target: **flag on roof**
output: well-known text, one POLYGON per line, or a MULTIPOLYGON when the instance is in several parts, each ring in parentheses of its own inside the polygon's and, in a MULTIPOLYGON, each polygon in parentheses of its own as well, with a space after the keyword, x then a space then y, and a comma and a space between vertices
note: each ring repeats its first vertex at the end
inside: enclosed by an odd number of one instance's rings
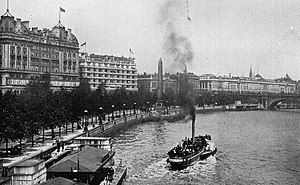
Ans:
POLYGON ((131 49, 130 47, 129 52, 133 54, 134 54, 131 49))
POLYGON ((80 45, 82 46, 86 45, 86 42, 85 42, 80 45))
POLYGON ((66 10, 60 7, 60 11, 62 12, 66 12, 64 11, 66 10))

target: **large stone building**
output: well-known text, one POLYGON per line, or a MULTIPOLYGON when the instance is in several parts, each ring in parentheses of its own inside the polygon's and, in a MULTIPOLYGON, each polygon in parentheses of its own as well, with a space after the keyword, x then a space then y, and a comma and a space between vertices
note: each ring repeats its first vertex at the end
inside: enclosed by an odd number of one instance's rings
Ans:
MULTIPOLYGON (((181 73, 173 74, 165 73, 163 76, 163 93, 165 93, 168 89, 173 91, 175 93, 179 93, 181 84, 184 83, 188 83, 189 87, 193 89, 195 93, 198 93, 200 90, 199 77, 196 75, 192 73, 181 73)), ((147 74, 146 73, 138 75, 138 87, 141 88, 145 88, 145 90, 152 92, 157 92, 158 84, 158 77, 157 73, 153 74, 147 74)))
POLYGON ((296 82, 291 80, 277 79, 264 79, 258 74, 253 77, 235 77, 217 76, 210 74, 205 74, 200 76, 200 89, 203 91, 223 91, 228 92, 251 93, 296 93, 296 82))
POLYGON ((21 91, 31 79, 46 73, 50 73, 51 79, 51 89, 57 89, 63 86, 66 88, 70 88, 79 85, 78 70, 78 59, 79 47, 77 38, 72 34, 71 29, 66 29, 60 22, 50 30, 45 28, 41 30, 36 27, 29 28, 29 21, 22 21, 19 18, 15 19, 15 17, 10 14, 9 9, 5 14, 1 16, 0 23, 0 89, 3 93, 9 90, 17 91, 21 91))
MULTIPOLYGON (((197 95, 201 94, 202 91, 215 92, 222 91, 227 92, 250 93, 296 93, 297 83, 294 81, 286 77, 278 79, 265 79, 257 74, 252 77, 244 77, 222 76, 216 76, 212 74, 206 74, 198 76, 192 73, 180 73, 171 75, 166 73, 163 78, 163 92, 165 93, 167 89, 171 89, 174 93, 178 93, 180 89, 181 83, 185 83, 190 85, 188 87, 193 89, 193 92, 197 95)), ((142 74, 138 76, 138 88, 144 88, 151 92, 156 92, 157 88, 158 88, 157 83, 157 75, 153 74, 142 74)))
POLYGON ((138 89, 145 89, 147 91, 153 92, 157 92, 158 84, 158 77, 157 73, 153 74, 149 74, 145 73, 143 74, 139 74, 138 77, 138 82, 137 80, 138 85, 138 89))
POLYGON ((100 84, 105 84, 106 89, 110 91, 119 88, 123 87, 130 91, 137 91, 137 71, 136 66, 135 59, 130 57, 129 58, 104 55, 99 55, 93 54, 87 55, 86 53, 81 56, 80 61, 80 78, 84 78, 88 80, 92 90, 97 89, 100 84))

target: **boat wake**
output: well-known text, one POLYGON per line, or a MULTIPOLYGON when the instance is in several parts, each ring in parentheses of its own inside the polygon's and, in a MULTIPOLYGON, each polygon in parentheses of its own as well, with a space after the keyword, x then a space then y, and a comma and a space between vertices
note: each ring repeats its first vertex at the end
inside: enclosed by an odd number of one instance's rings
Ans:
POLYGON ((138 176, 133 176, 132 179, 139 180, 145 180, 161 178, 166 175, 166 174, 170 172, 169 170, 168 163, 166 161, 167 158, 163 158, 157 162, 149 165, 145 170, 143 170, 142 174, 138 176))
POLYGON ((197 181, 202 182, 206 182, 206 180, 212 179, 216 173, 216 168, 215 168, 217 161, 216 157, 215 156, 211 156, 206 159, 201 161, 194 162, 196 163, 182 170, 178 171, 172 176, 174 176, 178 179, 197 179, 197 181))
POLYGON ((150 181, 152 185, 153 184, 162 184, 162 182, 170 182, 172 185, 172 182, 184 182, 188 179, 194 179, 200 182, 206 182, 206 180, 212 179, 216 172, 215 166, 217 162, 216 156, 211 156, 206 159, 201 161, 198 161, 194 164, 182 170, 172 170, 170 164, 166 162, 167 158, 163 158, 156 162, 151 164, 138 175, 133 175, 128 178, 127 181, 133 184, 149 184, 150 181))
POLYGON ((217 160, 215 156, 211 156, 207 158, 208 159, 198 161, 194 164, 190 166, 185 169, 181 170, 184 174, 184 171, 192 172, 195 171, 205 171, 210 170, 215 167, 215 165, 217 162, 217 160))

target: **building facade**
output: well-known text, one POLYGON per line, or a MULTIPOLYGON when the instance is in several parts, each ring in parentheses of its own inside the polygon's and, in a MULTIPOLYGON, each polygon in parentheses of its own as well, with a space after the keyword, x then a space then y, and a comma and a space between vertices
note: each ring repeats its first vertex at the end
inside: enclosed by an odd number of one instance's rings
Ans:
POLYGON ((87 78, 92 90, 97 89, 100 84, 105 84, 106 89, 110 91, 119 88, 123 87, 130 91, 137 91, 137 71, 136 66, 135 59, 130 57, 129 58, 104 55, 98 55, 92 54, 90 55, 85 54, 81 55, 79 68, 80 78, 87 78))
MULTIPOLYGON (((163 92, 165 93, 166 89, 170 88, 174 93, 178 93, 180 89, 180 83, 188 83, 190 88, 192 88, 194 93, 198 94, 204 91, 214 92, 222 91, 226 92, 249 93, 276 93, 274 94, 282 93, 286 93, 291 94, 299 92, 298 84, 294 81, 290 79, 285 78, 277 79, 263 79, 260 75, 256 75, 252 77, 242 77, 220 76, 216 76, 212 74, 206 74, 198 76, 194 74, 190 73, 180 73, 171 75, 166 73, 163 78, 163 92)), ((138 76, 138 85, 140 89, 142 87, 151 92, 156 92, 157 88, 158 88, 157 84, 158 82, 157 75, 148 74, 144 74, 138 76)))
POLYGON ((153 92, 157 92, 158 84, 158 77, 157 73, 153 74, 149 74, 143 73, 145 74, 139 74, 138 77, 138 89, 145 89, 146 91, 153 92))
MULTIPOLYGON (((163 76, 163 93, 165 93, 167 89, 171 90, 175 93, 179 93, 181 83, 188 83, 189 85, 195 92, 199 92, 200 90, 199 78, 198 76, 193 74, 194 73, 181 73, 173 74, 165 73, 163 76)), ((148 91, 153 92, 157 92, 158 86, 158 77, 157 73, 153 74, 140 74, 138 77, 138 87, 140 88, 144 88, 148 91)))
POLYGON ((46 73, 50 73, 51 79, 51 89, 58 89, 62 86, 69 88, 79 85, 78 66, 79 68, 78 59, 79 47, 77 38, 72 34, 71 29, 66 29, 60 22, 50 30, 45 28, 41 30, 36 27, 29 28, 29 21, 22 21, 19 18, 15 19, 10 13, 8 9, 5 14, 1 16, 0 23, 0 89, 3 93, 9 90, 17 91, 21 91, 31 79, 46 73))
POLYGON ((211 74, 200 75, 200 89, 203 91, 225 91, 229 92, 250 93, 277 93, 275 94, 282 93, 295 93, 296 91, 296 82, 291 81, 277 80, 273 79, 275 80, 264 79, 259 75, 257 75, 253 77, 222 77, 220 76, 218 77, 211 74))

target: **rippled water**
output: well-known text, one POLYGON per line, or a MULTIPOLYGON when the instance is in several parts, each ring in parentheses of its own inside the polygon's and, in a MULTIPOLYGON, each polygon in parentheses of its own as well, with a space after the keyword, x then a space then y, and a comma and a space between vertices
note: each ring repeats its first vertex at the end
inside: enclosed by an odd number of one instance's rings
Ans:
POLYGON ((125 184, 237 184, 300 184, 300 113, 292 112, 262 111, 251 111, 247 112, 219 112, 197 115, 196 133, 201 135, 210 134, 215 142, 218 149, 216 157, 211 157, 204 161, 200 161, 194 165, 180 171, 172 171, 166 162, 167 156, 167 152, 180 140, 187 136, 190 137, 191 133, 191 121, 180 121, 173 123, 160 123, 156 122, 146 123, 134 126, 118 133, 114 137, 115 141, 114 146, 116 153, 115 160, 117 164, 122 159, 122 164, 127 166, 128 170, 128 174, 125 184))

